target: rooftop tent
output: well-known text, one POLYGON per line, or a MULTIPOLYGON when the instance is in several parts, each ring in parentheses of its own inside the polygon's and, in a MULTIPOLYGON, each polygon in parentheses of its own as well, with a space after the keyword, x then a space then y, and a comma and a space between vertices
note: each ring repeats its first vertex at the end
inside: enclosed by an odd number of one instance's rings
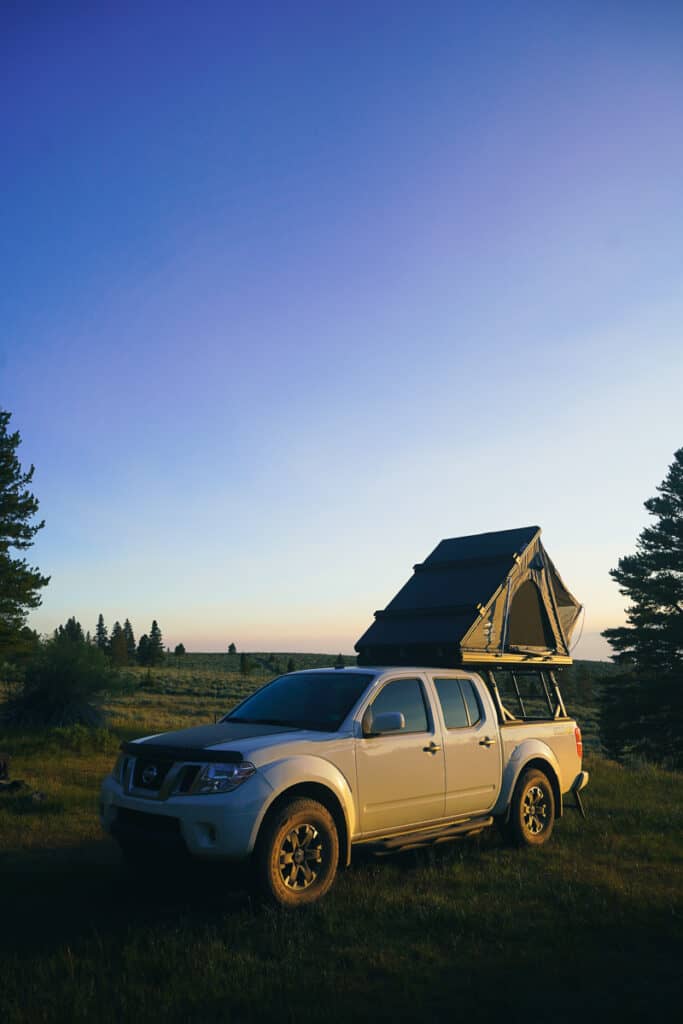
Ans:
POLYGON ((375 621, 355 644, 359 665, 384 664, 453 667, 466 664, 569 664, 571 660, 569 644, 581 607, 563 583, 540 540, 541 529, 535 526, 442 540, 424 562, 414 566, 414 574, 384 609, 375 613, 375 621))

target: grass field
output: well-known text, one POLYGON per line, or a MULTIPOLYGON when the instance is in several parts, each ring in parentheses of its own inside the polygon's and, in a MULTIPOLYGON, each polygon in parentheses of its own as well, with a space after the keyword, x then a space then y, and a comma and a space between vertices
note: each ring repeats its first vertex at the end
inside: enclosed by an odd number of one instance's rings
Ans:
POLYGON ((500 1013, 513 1020, 639 1020, 672 1010, 679 1002, 683 777, 654 768, 626 769, 592 754, 587 760, 592 779, 586 798, 588 821, 568 811, 547 847, 522 853, 505 848, 495 834, 380 861, 358 857, 322 904, 295 914, 253 908, 238 876, 225 867, 163 874, 144 884, 123 873, 115 846, 100 833, 96 813, 98 783, 112 764, 120 738, 211 720, 269 675, 263 665, 246 681, 232 664, 217 665, 189 659, 183 668, 134 673, 130 693, 111 702, 112 730, 89 733, 75 728, 41 733, 4 733, 0 746, 13 754, 13 773, 45 796, 37 802, 25 793, 0 798, 0 1012, 1 1022, 84 1021, 301 1021, 309 1018, 450 1021, 467 1014, 482 1020, 500 1013))

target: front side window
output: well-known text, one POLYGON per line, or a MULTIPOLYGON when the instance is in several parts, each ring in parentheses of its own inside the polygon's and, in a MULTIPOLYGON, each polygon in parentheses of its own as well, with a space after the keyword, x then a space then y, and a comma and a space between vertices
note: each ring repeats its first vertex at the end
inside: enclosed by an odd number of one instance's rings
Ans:
POLYGON ((428 719, 420 680, 407 678, 394 680, 384 687, 372 705, 372 712, 373 718, 380 713, 389 712, 399 712, 403 714, 405 719, 405 729, 401 732, 428 732, 428 719))

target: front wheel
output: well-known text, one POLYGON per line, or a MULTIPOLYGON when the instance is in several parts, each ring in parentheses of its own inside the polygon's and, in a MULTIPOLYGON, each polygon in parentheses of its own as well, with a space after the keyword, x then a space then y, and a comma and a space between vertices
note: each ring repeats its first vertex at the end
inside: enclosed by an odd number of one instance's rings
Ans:
POLYGON ((301 906, 313 903, 322 897, 332 886, 336 874, 339 856, 339 843, 337 831, 332 815, 322 804, 310 799, 298 799, 281 807, 265 823, 255 851, 255 880, 259 892, 268 902, 289 907, 301 906))
POLYGON ((539 846, 547 842, 553 831, 555 815, 555 804, 552 785, 544 773, 536 769, 530 769, 522 774, 516 786, 511 805, 509 825, 508 826, 510 837, 517 846, 539 846))

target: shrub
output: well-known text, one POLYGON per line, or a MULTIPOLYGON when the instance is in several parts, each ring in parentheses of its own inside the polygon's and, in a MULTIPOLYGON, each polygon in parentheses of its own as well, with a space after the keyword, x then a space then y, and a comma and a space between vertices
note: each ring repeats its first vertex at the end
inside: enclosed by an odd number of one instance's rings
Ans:
POLYGON ((105 712, 97 705, 104 692, 109 693, 123 689, 123 681, 98 647, 59 635, 43 644, 37 655, 26 667, 23 685, 18 693, 8 701, 4 716, 7 721, 24 726, 64 726, 78 723, 92 727, 102 727, 106 720, 105 712))

